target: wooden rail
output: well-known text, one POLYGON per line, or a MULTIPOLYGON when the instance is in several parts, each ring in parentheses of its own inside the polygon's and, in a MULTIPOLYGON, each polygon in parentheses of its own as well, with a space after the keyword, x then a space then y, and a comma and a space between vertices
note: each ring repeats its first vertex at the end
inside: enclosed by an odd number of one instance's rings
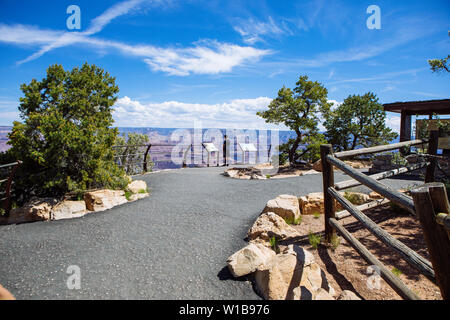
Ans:
POLYGON ((2 184, 6 182, 5 190, 4 194, 6 196, 0 199, 0 203, 3 202, 3 207, 5 211, 5 215, 8 216, 11 210, 11 189, 13 181, 13 178, 18 167, 18 166, 22 164, 23 163, 19 160, 15 162, 3 165, 0 165, 0 169, 9 168, 11 168, 9 175, 7 179, 0 180, 0 184, 2 184))
POLYGON ((366 261, 379 267, 382 278, 404 299, 418 299, 419 297, 408 288, 379 261, 353 236, 336 220, 349 215, 354 217, 377 238, 393 249, 408 263, 429 279, 439 285, 442 295, 446 299, 450 298, 450 235, 448 227, 450 223, 450 209, 443 184, 438 187, 434 185, 413 191, 413 199, 404 194, 385 185, 378 181, 392 176, 426 167, 426 182, 434 181, 434 176, 436 165, 434 161, 416 164, 368 176, 361 173, 345 163, 340 159, 354 156, 388 151, 421 144, 428 144, 428 154, 435 157, 437 150, 437 132, 431 131, 429 140, 415 140, 386 145, 341 152, 333 154, 332 145, 321 145, 322 174, 323 180, 325 224, 325 241, 330 242, 338 231, 366 261), (419 217, 424 233, 431 258, 431 262, 427 260, 385 231, 363 213, 362 209, 378 206, 389 201, 393 202, 419 217), (356 207, 337 191, 359 185, 364 185, 382 195, 385 199, 356 207), (333 166, 337 167, 354 179, 335 184, 333 166), (335 213, 336 201, 340 203, 345 210, 335 213))

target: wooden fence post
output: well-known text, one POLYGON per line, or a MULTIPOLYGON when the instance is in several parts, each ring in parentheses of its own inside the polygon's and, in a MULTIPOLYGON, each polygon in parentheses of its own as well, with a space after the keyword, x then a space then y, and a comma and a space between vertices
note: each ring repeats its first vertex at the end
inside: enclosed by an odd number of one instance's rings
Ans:
POLYGON ((441 292, 443 299, 450 300, 450 241, 445 227, 440 225, 436 221, 436 215, 440 213, 450 213, 450 208, 445 187, 443 183, 430 183, 416 189, 412 190, 412 195, 415 205, 416 211, 422 227, 424 236, 428 249, 435 274, 436 280, 441 292))
MULTIPOLYGON (((427 154, 434 156, 437 154, 438 144, 439 133, 437 130, 434 130, 430 131, 429 141, 427 150, 427 154)), ((435 172, 437 165, 437 159, 434 157, 430 157, 429 160, 430 163, 427 168, 425 178, 425 183, 430 183, 435 181, 435 172)))
POLYGON ((332 146, 333 145, 327 144, 320 146, 321 158, 322 171, 323 183, 324 205, 325 223, 325 241, 329 243, 336 236, 336 232, 335 228, 331 225, 329 219, 331 218, 335 218, 335 201, 333 197, 328 193, 328 188, 334 186, 334 175, 333 166, 329 163, 326 156, 333 153, 332 146))

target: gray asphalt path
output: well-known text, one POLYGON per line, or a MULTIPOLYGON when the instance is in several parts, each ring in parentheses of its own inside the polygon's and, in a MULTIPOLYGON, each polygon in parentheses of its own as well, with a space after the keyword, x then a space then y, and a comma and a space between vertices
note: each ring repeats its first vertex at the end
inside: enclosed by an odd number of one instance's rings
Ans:
MULTIPOLYGON (((0 226, 0 283, 7 288, 19 299, 259 299, 248 282, 227 279, 228 274, 224 268, 227 257, 245 245, 246 232, 264 207, 266 201, 280 194, 293 194, 298 195, 322 190, 321 174, 284 179, 256 180, 238 180, 224 177, 219 174, 224 168, 193 168, 149 174, 138 178, 146 181, 151 193, 151 197, 132 203, 128 203, 104 212, 92 213, 78 219, 0 226), (81 289, 68 290, 66 283, 68 277, 67 268, 72 265, 79 266, 81 271, 81 289)), ((414 183, 408 180, 386 180, 389 185, 401 187, 414 183)), ((336 181, 348 178, 336 172, 336 181)))

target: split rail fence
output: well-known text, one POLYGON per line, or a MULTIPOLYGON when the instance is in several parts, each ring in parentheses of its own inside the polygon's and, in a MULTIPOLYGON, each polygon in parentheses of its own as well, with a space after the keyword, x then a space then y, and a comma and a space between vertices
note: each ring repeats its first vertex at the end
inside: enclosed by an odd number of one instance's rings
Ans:
POLYGON ((438 135, 438 131, 431 131, 429 140, 415 140, 373 147, 334 153, 331 145, 321 145, 321 156, 323 180, 325 221, 325 240, 330 243, 338 232, 367 262, 378 267, 381 276, 402 298, 416 300, 420 298, 412 291, 382 263, 337 220, 351 215, 355 218, 376 237, 388 246, 395 250, 406 262, 439 286, 443 299, 450 299, 450 208, 444 184, 440 183, 433 183, 436 169, 436 159, 438 135), (419 218, 431 260, 429 261, 391 235, 379 226, 361 211, 382 205, 391 201, 419 218), (368 176, 356 170, 340 159, 410 147, 428 144, 428 160, 422 163, 410 165, 397 169, 368 176), (417 189, 412 190, 412 198, 379 182, 380 180, 400 174, 420 169, 426 167, 425 184, 417 189), (359 185, 364 185, 386 198, 356 207, 338 191, 359 185), (337 167, 353 179, 335 184, 333 166, 337 167), (335 206, 335 199, 346 209, 336 213, 335 206))

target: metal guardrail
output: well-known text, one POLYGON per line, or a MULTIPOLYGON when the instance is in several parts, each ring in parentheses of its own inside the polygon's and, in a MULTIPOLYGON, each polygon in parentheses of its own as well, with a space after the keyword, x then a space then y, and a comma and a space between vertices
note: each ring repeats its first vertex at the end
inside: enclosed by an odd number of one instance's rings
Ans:
MULTIPOLYGON (((142 169, 143 173, 148 172, 148 159, 149 155, 161 154, 170 153, 170 151, 151 150, 154 147, 170 147, 181 146, 178 144, 170 144, 148 143, 150 144, 128 145, 118 145, 111 147, 115 149, 121 148, 125 148, 125 155, 118 155, 114 156, 115 159, 119 159, 119 167, 124 167, 131 164, 129 163, 123 163, 130 157, 134 157, 143 156, 143 161, 133 163, 136 165, 142 165, 142 169), (126 149, 135 147, 146 147, 145 151, 137 153, 130 154, 126 154, 126 149)), ((187 145, 181 145, 182 149, 180 152, 183 152, 183 162, 182 167, 187 167, 188 159, 189 151, 193 159, 197 155, 201 155, 194 153, 194 144, 187 145)), ((272 144, 268 144, 267 155, 268 159, 272 158, 271 157, 272 149, 272 144)), ((198 146, 207 151, 203 143, 198 145, 198 146)), ((217 159, 219 159, 219 155, 221 151, 219 149, 217 159)), ((203 162, 203 151, 201 154, 203 162)), ((209 166, 209 161, 207 161, 207 166, 209 166)), ((219 165, 217 162, 217 166, 219 165)))
POLYGON ((8 216, 11 210, 11 189, 13 181, 13 178, 18 166, 23 163, 20 160, 16 161, 17 162, 1 165, 0 164, 0 169, 11 168, 9 175, 7 179, 0 180, 0 185, 6 184, 4 193, 4 197, 0 199, 0 203, 4 202, 3 203, 3 207, 5 211, 5 215, 7 215, 8 216))
MULTIPOLYGON (((378 180, 426 167, 426 174, 425 183, 433 182, 435 173, 436 163, 431 158, 429 162, 414 165, 369 176, 365 175, 348 165, 340 159, 353 156, 388 151, 421 144, 428 144, 428 154, 437 155, 437 132, 431 131, 429 140, 415 140, 402 142, 394 144, 334 153, 331 145, 321 145, 321 152, 324 198, 325 224, 325 240, 330 243, 338 231, 366 261, 380 268, 381 277, 404 299, 420 299, 417 295, 413 292, 397 277, 389 270, 354 237, 338 222, 339 218, 352 215, 377 238, 400 254, 404 260, 432 281, 438 283, 444 296, 445 291, 448 297, 450 290, 450 259, 448 258, 450 251, 447 252, 445 261, 441 258, 434 258, 431 253, 432 262, 430 262, 386 232, 362 212, 362 207, 356 207, 337 191, 359 185, 364 185, 380 194, 390 201, 402 207, 412 213, 420 217, 417 201, 379 182, 378 180), (335 184, 333 166, 337 167, 354 179, 335 184), (335 199, 347 210, 338 213, 340 217, 335 213, 335 199), (437 272, 438 268, 442 272, 437 272)), ((434 250, 436 243, 429 241, 427 245, 430 252, 434 250)), ((387 203, 385 200, 378 203, 371 204, 366 207, 371 208, 387 203)), ((433 210, 433 206, 428 203, 428 210, 433 210)), ((422 227, 426 236, 425 226, 422 222, 422 227)), ((441 219, 446 221, 447 215, 441 219)), ((450 248, 450 244, 446 245, 450 248)))

